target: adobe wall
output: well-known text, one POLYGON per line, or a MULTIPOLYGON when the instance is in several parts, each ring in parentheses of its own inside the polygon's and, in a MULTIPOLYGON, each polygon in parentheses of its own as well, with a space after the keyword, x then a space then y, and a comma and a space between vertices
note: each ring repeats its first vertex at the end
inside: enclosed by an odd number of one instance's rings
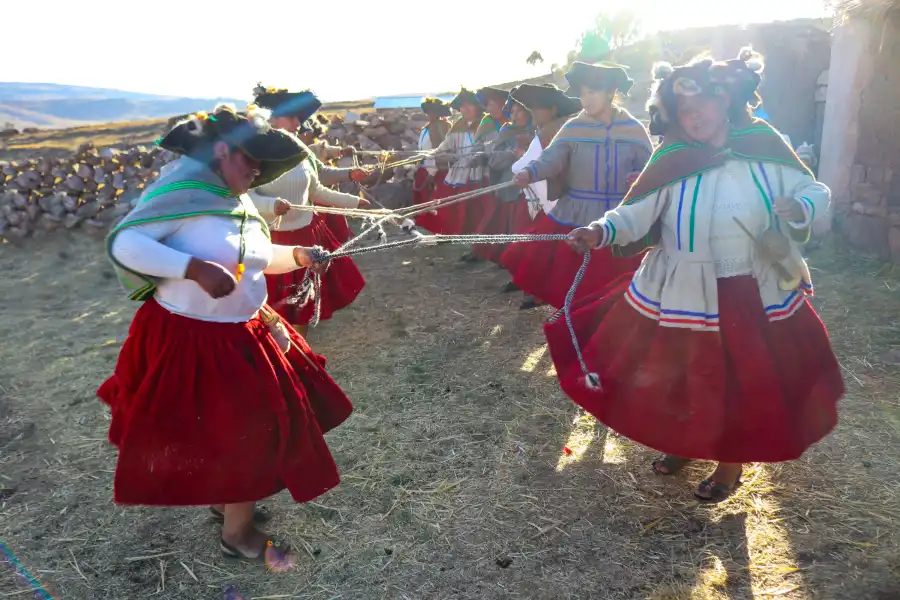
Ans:
POLYGON ((886 260, 900 261, 900 71, 896 67, 900 58, 900 16, 894 15, 886 21, 873 23, 852 19, 840 28, 850 43, 836 46, 835 63, 842 60, 840 53, 845 47, 851 59, 840 75, 832 69, 829 90, 827 122, 825 133, 829 151, 823 155, 823 169, 826 157, 828 170, 822 178, 833 187, 834 228, 852 245, 886 260), (859 46, 862 51, 854 52, 854 46, 859 46))
POLYGON ((629 67, 629 71, 636 83, 627 107, 637 114, 644 114, 643 108, 651 82, 650 74, 653 62, 666 59, 674 64, 684 63, 705 51, 717 59, 735 58, 743 46, 751 45, 766 58, 766 66, 760 91, 774 126, 790 136, 795 147, 806 141, 813 144, 818 137, 815 98, 818 78, 823 71, 829 68, 831 52, 831 36, 827 28, 831 23, 815 19, 803 19, 784 22, 690 29, 674 32, 665 32, 617 53, 616 60, 629 67))

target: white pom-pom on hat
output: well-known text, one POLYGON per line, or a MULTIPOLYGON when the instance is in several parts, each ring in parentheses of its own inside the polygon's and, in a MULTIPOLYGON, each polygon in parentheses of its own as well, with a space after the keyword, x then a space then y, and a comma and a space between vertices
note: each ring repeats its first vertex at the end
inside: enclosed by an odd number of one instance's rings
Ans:
POLYGON ((737 59, 744 61, 750 70, 756 73, 762 73, 764 69, 764 60, 761 54, 753 50, 751 46, 747 46, 742 48, 737 59))
POLYGON ((250 123, 258 130, 263 130, 268 127, 268 123, 271 117, 271 110, 259 107, 258 105, 250 104, 247 108, 247 116, 250 123))
POLYGON ((196 114, 191 114, 188 120, 188 130, 190 134, 197 136, 202 136, 204 129, 204 119, 200 115, 196 114))
POLYGON ((670 75, 674 72, 674 68, 669 62, 661 61, 654 63, 652 70, 652 79, 657 80, 664 79, 670 75))

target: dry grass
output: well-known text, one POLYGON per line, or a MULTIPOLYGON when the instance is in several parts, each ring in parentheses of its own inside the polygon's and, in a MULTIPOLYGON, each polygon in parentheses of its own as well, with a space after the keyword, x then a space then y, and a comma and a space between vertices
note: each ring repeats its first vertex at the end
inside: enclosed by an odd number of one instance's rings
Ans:
POLYGON ((98 147, 150 144, 162 135, 167 119, 90 125, 64 129, 46 129, 33 134, 22 134, 6 140, 7 148, 5 152, 0 152, 0 159, 40 153, 42 155, 54 152, 72 152, 85 142, 92 142, 98 147))
MULTIPOLYGON (((0 506, 0 535, 56 597, 74 600, 149 598, 180 600, 227 598, 222 589, 231 584, 247 598, 355 599, 654 599, 898 599, 898 475, 900 324, 897 320, 899 282, 877 264, 836 249, 821 250, 812 256, 820 292, 815 304, 830 328, 849 387, 839 429, 795 464, 751 467, 738 494, 718 507, 697 506, 690 492, 709 467, 692 467, 684 477, 665 480, 649 474, 650 452, 608 432, 583 415, 558 390, 539 328, 546 314, 517 312, 518 297, 497 294, 504 274, 492 266, 459 264, 454 248, 422 249, 367 255, 360 261, 370 285, 356 304, 313 333, 311 344, 329 357, 332 372, 353 398, 357 413, 328 439, 344 476, 342 485, 316 502, 297 506, 282 494, 269 503, 277 516, 271 528, 304 550, 293 573, 277 574, 224 560, 216 552, 217 529, 200 509, 124 508, 112 504, 111 483, 116 453, 104 441, 109 418, 93 392, 112 368, 134 307, 122 299, 97 242, 75 237, 24 249, 0 248, 0 340, 0 487, 8 488, 0 506)), ((0 577, 0 596, 25 593, 20 580, 0 577)))
MULTIPOLYGON (((88 125, 59 129, 44 129, 32 134, 21 134, 5 140, 5 150, 0 150, 0 160, 20 158, 34 154, 62 153, 74 151, 84 142, 92 142, 98 147, 112 146, 117 147, 152 143, 164 133, 168 119, 156 119, 152 120, 88 125)), ((349 110, 361 113, 372 112, 372 100, 362 100, 326 104, 321 112, 329 117, 336 115, 343 118, 349 110)))

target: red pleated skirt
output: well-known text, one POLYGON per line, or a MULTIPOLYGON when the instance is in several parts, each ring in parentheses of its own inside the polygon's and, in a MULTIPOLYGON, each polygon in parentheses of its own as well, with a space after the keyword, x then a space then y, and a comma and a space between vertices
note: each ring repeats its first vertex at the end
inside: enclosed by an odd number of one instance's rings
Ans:
MULTIPOLYGON (((496 201, 495 208, 485 215, 478 227, 478 233, 495 235, 504 234, 525 233, 533 224, 524 195, 523 193, 517 201, 505 202, 492 195, 487 197, 496 201)), ((501 244, 478 244, 473 246, 473 252, 478 258, 500 264, 502 255, 508 246, 501 244)))
MULTIPOLYGON (((351 258, 343 257, 332 261, 328 269, 322 277, 321 321, 330 319, 335 312, 348 306, 353 302, 365 286, 364 278, 351 258)), ((290 273, 266 276, 268 293, 268 302, 283 318, 296 325, 304 325, 310 323, 313 318, 316 304, 311 300, 304 305, 287 303, 286 299, 295 292, 294 286, 302 282, 306 269, 299 269, 290 273)), ((272 231, 272 242, 279 245, 300 246, 310 246, 319 245, 328 250, 336 250, 341 244, 328 227, 322 215, 315 215, 309 226, 294 231, 272 231)))
POLYGON ((347 219, 343 215, 335 214, 324 214, 316 213, 313 217, 323 219, 325 224, 332 233, 339 244, 343 245, 353 237, 353 233, 349 226, 347 219))
MULTIPOLYGON (((497 216, 501 209, 501 200, 491 193, 474 197, 464 202, 466 214, 461 233, 466 234, 481 234, 488 233, 487 229, 497 216)), ((482 185, 470 184, 469 189, 473 190, 488 185, 489 181, 482 185)))
MULTIPOLYGON (((556 308, 562 308, 566 296, 583 261, 583 256, 576 253, 563 241, 547 242, 528 242, 511 244, 502 254, 500 262, 509 272, 514 283, 526 293, 556 308)), ((623 274, 632 275, 640 264, 642 256, 627 258, 614 257, 608 248, 592 250, 592 256, 586 273, 577 291, 576 300, 586 297, 602 289, 611 281, 623 274)), ((532 225, 525 233, 534 234, 568 234, 573 228, 559 224, 543 213, 539 213, 532 225)))
POLYGON ((598 294, 579 303, 572 312, 573 325, 588 369, 600 376, 602 391, 587 388, 564 318, 544 328, 561 387, 568 396, 612 430, 653 449, 682 457, 736 463, 789 461, 800 457, 805 450, 828 434, 837 424, 837 403, 844 393, 842 376, 823 324, 808 302, 785 320, 770 321, 763 307, 755 278, 744 276, 717 280, 720 331, 701 331, 659 326, 657 321, 640 314, 623 298, 631 280, 625 275, 598 294))
MULTIPOLYGON (((416 172, 414 177, 413 192, 413 203, 417 205, 432 201, 435 197, 436 190, 442 184, 447 173, 447 170, 439 170, 435 175, 432 182, 427 185, 428 176, 428 172, 424 167, 420 167, 416 172)), ((440 215, 427 212, 416 216, 414 219, 417 225, 433 233, 440 233, 441 223, 440 215)))
POLYGON ((438 170, 435 175, 432 182, 426 185, 428 178, 428 173, 427 169, 423 167, 419 167, 416 171, 414 176, 413 195, 413 204, 421 204, 432 200, 437 185, 443 181, 447 174, 447 170, 438 170))
POLYGON ((345 421, 353 410, 349 400, 325 370, 325 359, 311 352, 303 339, 290 328, 292 340, 299 346, 284 354, 270 334, 267 326, 257 318, 245 323, 213 323, 172 314, 151 299, 138 309, 112 375, 98 390, 98 397, 112 409, 109 440, 120 450, 114 480, 114 501, 124 504, 180 506, 258 501, 286 488, 297 502, 309 501, 339 484, 338 470, 322 435, 345 421))
MULTIPOLYGON (((477 198, 450 205, 443 208, 439 208, 434 212, 427 212, 416 216, 415 220, 417 225, 435 234, 456 235, 467 232, 467 220, 473 218, 467 215, 475 208, 470 208, 470 203, 477 200, 477 198)), ((474 184, 455 187, 447 184, 443 177, 435 180, 435 186, 432 199, 438 199, 445 198, 476 189, 481 186, 474 184)))

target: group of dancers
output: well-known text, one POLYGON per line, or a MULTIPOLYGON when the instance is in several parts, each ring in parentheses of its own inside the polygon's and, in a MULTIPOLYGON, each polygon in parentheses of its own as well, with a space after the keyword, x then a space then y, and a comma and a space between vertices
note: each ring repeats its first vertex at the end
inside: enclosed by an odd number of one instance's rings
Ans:
MULTIPOLYGON (((505 287, 525 292, 523 307, 565 305, 570 316, 544 325, 549 349, 563 391, 606 426, 663 454, 650 465, 658 475, 674 475, 691 460, 717 461, 716 469, 694 490, 700 500, 724 500, 739 484, 743 463, 793 461, 834 427, 844 383, 824 327, 807 300, 813 285, 801 252, 816 214, 827 210, 830 194, 769 124, 750 115, 759 100, 761 56, 744 50, 736 60, 701 60, 677 68, 658 64, 649 102, 654 128, 665 140, 655 151, 647 129, 616 101, 633 86, 623 68, 575 63, 566 75, 570 88, 525 84, 512 89, 462 90, 449 105, 431 98, 421 105, 429 120, 419 139, 425 159, 413 182, 417 204, 505 182, 511 186, 422 214, 416 225, 438 234, 567 234, 566 240, 473 246, 471 260, 492 260, 509 270, 512 281, 505 287), (572 303, 565 298, 588 251, 592 255, 572 303)), ((286 546, 257 527, 266 516, 255 503, 286 488, 297 503, 310 500, 339 484, 338 472, 323 436, 350 416, 351 403, 303 338, 313 303, 296 301, 308 270, 321 276, 322 319, 353 302, 365 283, 350 257, 328 260, 312 246, 335 250, 351 236, 343 216, 316 214, 310 206, 366 207, 364 199, 328 188, 339 181, 363 181, 368 170, 331 168, 322 161, 349 151, 315 144, 318 101, 312 93, 260 87, 246 112, 227 107, 191 116, 167 133, 159 145, 178 154, 109 237, 108 252, 130 297, 141 302, 113 373, 97 394, 113 411, 108 439, 120 449, 113 489, 117 503, 148 505, 205 505, 222 524, 220 549, 227 556, 257 561, 286 546)))

